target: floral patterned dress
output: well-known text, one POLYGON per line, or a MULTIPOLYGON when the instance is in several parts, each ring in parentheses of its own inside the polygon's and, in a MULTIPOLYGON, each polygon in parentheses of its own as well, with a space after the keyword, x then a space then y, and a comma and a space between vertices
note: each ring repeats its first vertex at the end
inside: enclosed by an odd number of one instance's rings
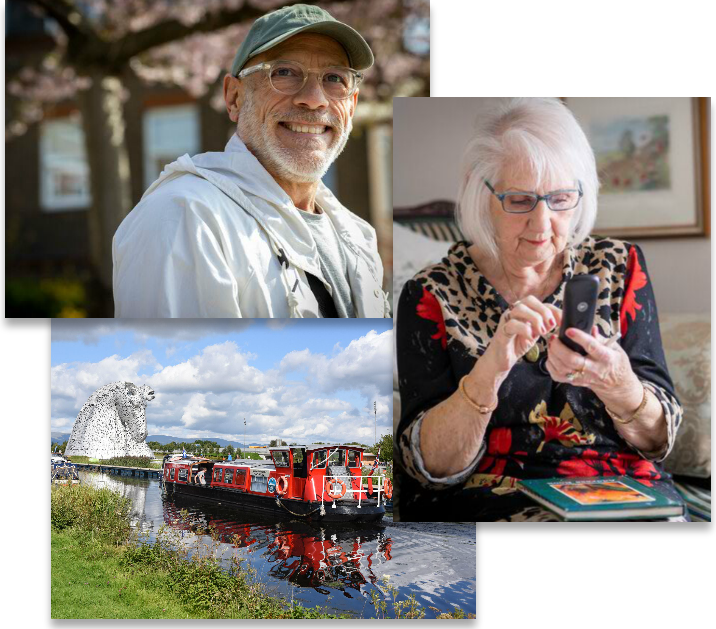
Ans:
POLYGON ((518 479, 628 475, 677 497, 667 473, 659 465, 672 449, 683 411, 675 395, 662 348, 655 299, 640 247, 614 239, 590 237, 578 246, 566 250, 561 285, 543 301, 561 308, 565 284, 574 274, 592 274, 600 280, 595 324, 605 339, 621 333, 619 342, 630 358, 633 370, 647 389, 656 396, 664 411, 668 430, 668 444, 659 452, 639 452, 619 436, 601 401, 587 388, 553 382, 546 368, 547 348, 545 339, 538 340, 539 358, 533 362, 523 358, 515 365, 499 390, 497 409, 492 414, 480 452, 468 468, 452 476, 438 479, 425 471, 420 450, 420 430, 423 414, 456 392, 460 378, 469 373, 485 351, 508 304, 481 273, 468 253, 468 242, 456 243, 441 262, 422 271, 406 284, 400 298, 397 319, 397 356, 402 409, 396 440, 402 472, 399 503, 401 521, 445 520, 544 520, 553 518, 515 488, 518 479))

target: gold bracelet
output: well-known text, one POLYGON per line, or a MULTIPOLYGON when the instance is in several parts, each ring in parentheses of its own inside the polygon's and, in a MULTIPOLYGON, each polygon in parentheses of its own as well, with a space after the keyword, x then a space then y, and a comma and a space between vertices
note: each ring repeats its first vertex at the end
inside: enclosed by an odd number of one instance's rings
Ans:
POLYGON ((624 425, 633 422, 637 417, 641 413, 645 407, 647 403, 647 389, 642 382, 643 393, 643 397, 641 402, 639 406, 633 414, 627 419, 622 418, 612 411, 605 405, 605 409, 614 422, 624 425))
POLYGON ((480 405, 475 402, 470 398, 465 390, 465 382, 467 375, 460 380, 460 381, 458 390, 468 404, 480 414, 489 414, 493 412, 498 406, 498 402, 496 401, 493 407, 491 407, 480 405))

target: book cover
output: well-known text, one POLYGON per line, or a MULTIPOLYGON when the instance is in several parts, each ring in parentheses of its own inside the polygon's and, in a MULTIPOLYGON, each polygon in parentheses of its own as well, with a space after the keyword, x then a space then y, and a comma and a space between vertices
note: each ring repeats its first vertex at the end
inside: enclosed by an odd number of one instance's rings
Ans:
POLYGON ((567 520, 644 519, 678 516, 683 514, 683 505, 678 501, 666 496, 657 490, 627 476, 597 478, 558 478, 525 480, 518 482, 518 488, 536 501, 545 506, 567 520))

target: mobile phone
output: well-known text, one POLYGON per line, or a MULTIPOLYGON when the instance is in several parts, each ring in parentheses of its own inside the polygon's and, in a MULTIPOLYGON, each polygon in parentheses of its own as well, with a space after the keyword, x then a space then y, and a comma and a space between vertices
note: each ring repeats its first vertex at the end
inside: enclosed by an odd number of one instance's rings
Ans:
POLYGON ((599 284, 599 280, 595 275, 576 275, 567 282, 564 295, 562 319, 558 337, 567 347, 584 356, 586 352, 581 346, 566 336, 566 330, 570 328, 577 328, 590 335, 594 320, 599 284))

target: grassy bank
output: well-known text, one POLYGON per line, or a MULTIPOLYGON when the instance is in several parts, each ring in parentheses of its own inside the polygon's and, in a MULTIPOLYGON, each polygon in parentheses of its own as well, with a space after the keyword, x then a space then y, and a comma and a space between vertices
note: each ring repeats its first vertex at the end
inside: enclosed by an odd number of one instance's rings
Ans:
MULTIPOLYGON (((246 568, 237 553, 221 557, 226 548, 214 530, 192 527, 193 536, 183 530, 161 526, 153 542, 136 534, 129 525, 130 501, 108 489, 98 489, 84 485, 53 486, 51 494, 51 615, 52 619, 103 618, 338 618, 322 607, 306 608, 269 594, 265 585, 255 581, 253 571, 246 568)), ((411 596, 406 600, 398 600, 399 592, 384 579, 369 593, 377 618, 424 618, 426 610, 411 596)), ((437 618, 464 618, 465 614, 458 608, 447 614, 431 607, 437 618)), ((236 549, 239 542, 237 537, 233 542, 236 549)))
POLYGON ((232 560, 230 570, 221 567, 216 551, 217 544, 203 548, 183 546, 179 532, 162 528, 155 543, 132 537, 129 525, 129 502, 110 490, 81 486, 53 486, 51 513, 52 528, 51 547, 51 615, 53 619, 68 618, 337 618, 321 608, 310 609, 288 603, 283 599, 268 595, 263 584, 255 582, 236 557, 232 560))
POLYGON ((53 530, 51 540, 51 618, 56 619, 101 618, 131 619, 138 618, 185 618, 192 617, 182 605, 163 589, 147 584, 144 578, 128 569, 121 561, 122 553, 115 547, 99 544, 88 545, 83 537, 72 532, 58 532, 53 530))

